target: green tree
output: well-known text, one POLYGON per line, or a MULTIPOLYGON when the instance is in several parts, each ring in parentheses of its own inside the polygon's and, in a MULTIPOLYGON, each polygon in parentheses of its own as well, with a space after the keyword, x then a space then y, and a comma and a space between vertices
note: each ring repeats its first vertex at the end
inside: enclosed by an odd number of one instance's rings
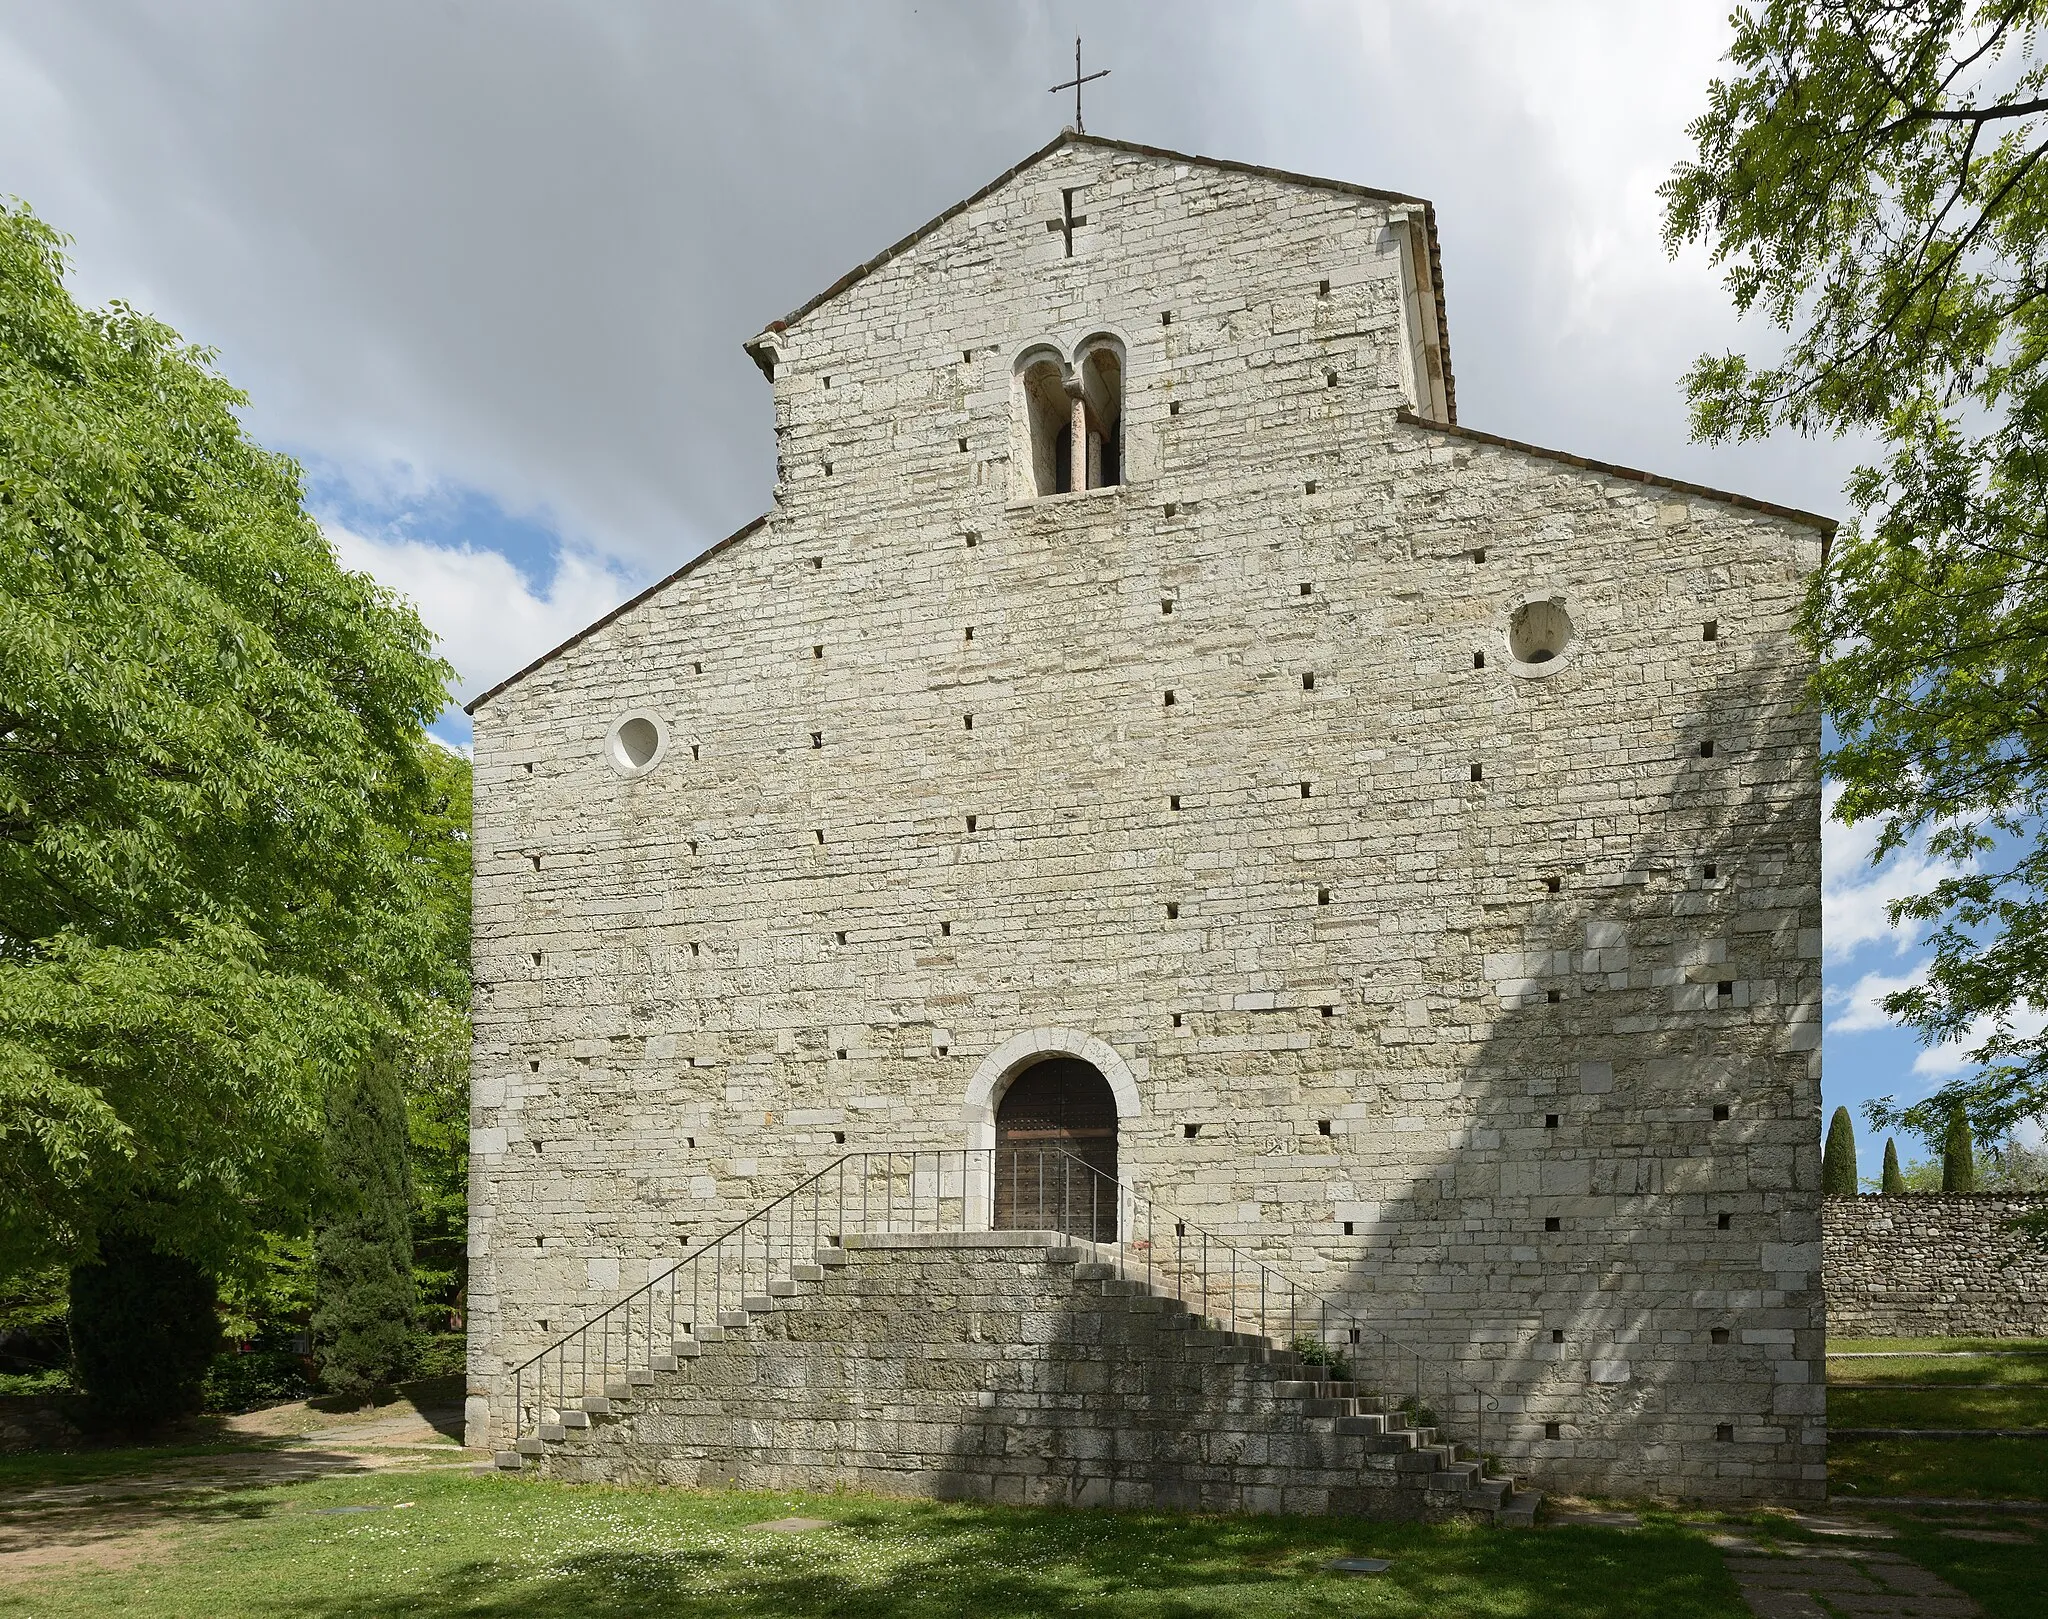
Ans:
POLYGON ((1776 0, 1736 12, 1731 75, 1710 85, 1708 111, 1690 128, 1696 155, 1665 184, 1667 246, 1707 242, 1740 312, 1760 315, 1786 337, 1779 357, 1758 365, 1737 354, 1702 357, 1686 379, 1698 438, 1758 438, 1776 429, 1868 436, 1877 452, 1847 488, 1858 521, 1838 535, 1806 606, 1801 629, 1820 662, 1814 690, 1840 741, 1827 760, 1843 822, 1876 821, 1879 860, 1919 838, 1951 871, 1892 907, 1892 917, 1931 928, 1932 960, 1923 982, 1887 997, 1886 1008, 1933 1042, 1966 1040, 1980 1065, 1913 1107, 1873 1106, 1872 1123, 1901 1123, 1932 1138, 1959 1102, 1988 1139, 2048 1107, 2048 1034, 2030 1031, 2025 1009, 2048 1004, 2048 546, 2048 69, 2036 51, 2047 0, 1776 0))
POLYGON ((157 1248, 148 1237, 131 1231, 102 1232, 95 1261, 73 1268, 70 1279, 70 1320, 76 1376, 100 1421, 119 1428, 140 1429, 200 1410, 203 1378, 221 1337, 213 1276, 189 1259, 157 1248))
POLYGON ((262 1229, 302 1229, 318 1178, 325 1095, 382 1042, 460 1017, 468 985, 449 948, 450 909, 435 805, 437 757, 421 728, 443 705, 448 672, 415 614, 365 577, 344 571, 303 505, 299 469, 248 439, 235 414, 245 399, 171 330, 122 304, 88 312, 67 294, 61 239, 24 208, 0 208, 0 1269, 89 1259, 102 1232, 128 1228, 218 1271, 259 1246, 262 1229))
POLYGON ((1943 1193, 1970 1193, 1977 1189, 1971 1131, 1967 1111, 1959 1104, 1950 1109, 1941 1147, 1942 1189, 1943 1193))
POLYGON ((1824 1195, 1854 1196, 1858 1190, 1856 1151, 1853 1124, 1847 1107, 1838 1106, 1831 1120, 1825 1142, 1822 1166, 1821 1189, 1824 1195))
POLYGON ((412 1224, 414 1209, 410 1182, 406 1102, 397 1063, 391 1051, 377 1051, 362 1063, 353 1082, 335 1089, 328 1108, 328 1207, 314 1244, 316 1301, 312 1316, 313 1348, 323 1384, 338 1394, 361 1398, 410 1375, 419 1360, 418 1287, 413 1273, 412 1224))
POLYGON ((1895 1141, 1888 1136, 1885 1147, 1881 1183, 1881 1194, 1888 1196, 1904 1195, 1907 1189, 1905 1180, 1900 1168, 1895 1141))
POLYGON ((414 1197, 413 1236, 414 1264, 425 1324, 438 1332, 460 1328, 466 1288, 470 1025, 455 996, 467 985, 470 937, 469 881, 472 774, 466 759, 444 752, 429 763, 434 789, 421 843, 423 858, 433 861, 437 875, 430 891, 437 909, 437 931, 447 964, 450 995, 413 1024, 403 1049, 411 1175, 414 1197))

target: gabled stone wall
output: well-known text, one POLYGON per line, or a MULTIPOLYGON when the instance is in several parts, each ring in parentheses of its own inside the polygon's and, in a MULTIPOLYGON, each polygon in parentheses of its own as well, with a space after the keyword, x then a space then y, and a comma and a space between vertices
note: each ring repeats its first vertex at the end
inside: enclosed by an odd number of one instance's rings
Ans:
POLYGON ((1823 1199, 1824 1282, 1830 1335, 1839 1338, 2048 1336, 2048 1253, 2008 1227, 2015 1216, 2048 1207, 2048 1194, 1927 1195, 1831 1197, 1823 1199))
POLYGON ((782 476, 768 520, 477 710, 471 1324, 475 1442, 504 1440, 504 1370, 845 1149, 970 1147, 1006 1074, 981 1072, 1030 1030, 1069 1030, 1108 1047, 1131 1082, 1118 1130, 1121 1173, 1195 1220, 1383 1325, 1404 1353, 1489 1396, 1489 1449, 1562 1487, 1738 1496, 1819 1493, 1824 1477, 1819 1270, 1819 732, 1791 623, 1823 542, 1818 523, 1419 421, 1407 406, 1399 201, 1080 141, 1056 150, 778 334, 774 393, 782 476), (1021 498, 1012 471, 1014 357, 1102 331, 1125 346, 1125 484, 1056 498, 1021 498), (1561 603, 1575 638, 1550 662, 1516 662, 1507 626, 1527 602, 1561 603), (659 764, 623 777, 606 762, 611 728, 639 712, 667 728, 659 764), (1073 188, 1090 220, 1070 259, 1048 226, 1073 188))

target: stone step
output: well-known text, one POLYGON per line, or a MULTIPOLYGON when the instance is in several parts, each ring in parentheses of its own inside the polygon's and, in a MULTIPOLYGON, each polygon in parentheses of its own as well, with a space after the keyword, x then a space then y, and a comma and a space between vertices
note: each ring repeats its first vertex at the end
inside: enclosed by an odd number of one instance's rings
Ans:
POLYGON ((1497 1512, 1505 1500, 1511 1487, 1509 1481, 1502 1479, 1478 1479, 1469 1483, 1466 1490, 1467 1503, 1497 1512))
MULTIPOLYGON (((1488 1476, 1484 1460, 1354 1377, 1334 1375, 1330 1366, 1223 1318, 1201 1316, 1169 1285, 1155 1286, 1073 1243, 1037 1248, 1034 1254, 1073 1279, 1076 1307, 1101 1322, 1083 1326, 1183 1365, 1242 1368, 1228 1375, 1236 1390, 1227 1427, 1268 1431, 1282 1447, 1290 1434, 1308 1434, 1326 1469, 1351 1470, 1398 1490, 1410 1513, 1436 1518, 1463 1515, 1511 1525, 1533 1524, 1541 1494, 1516 1488, 1513 1478, 1488 1476), (1139 1317, 1155 1325, 1114 1325, 1126 1317, 1139 1317), (1172 1332, 1170 1338, 1152 1338, 1154 1327, 1172 1332)), ((600 1477, 637 1443, 634 1425, 608 1426, 638 1409, 638 1397, 730 1335, 760 1340, 746 1330, 771 1312, 805 1308, 816 1286, 850 1264, 849 1249, 836 1244, 817 1249, 813 1263, 796 1263, 711 1321, 673 1323, 686 1329, 661 1351, 649 1351, 646 1365, 604 1375, 602 1395, 584 1396, 495 1458, 504 1469, 569 1467, 572 1476, 600 1477), (610 1427, 602 1443, 587 1429, 610 1427)), ((980 1421, 998 1421, 995 1392, 988 1391, 980 1421)), ((879 1243, 862 1265, 881 1263, 887 1246, 879 1243)))
POLYGON ((1389 1432, 1389 1418, 1383 1413, 1359 1413, 1340 1417, 1337 1422, 1336 1431, 1343 1434, 1377 1436, 1383 1436, 1389 1432))

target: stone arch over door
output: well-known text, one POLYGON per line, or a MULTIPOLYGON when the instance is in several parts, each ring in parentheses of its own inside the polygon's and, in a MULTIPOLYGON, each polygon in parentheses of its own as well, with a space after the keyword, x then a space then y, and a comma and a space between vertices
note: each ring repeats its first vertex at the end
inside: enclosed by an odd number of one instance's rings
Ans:
MULTIPOLYGON (((1013 1083, 1035 1066, 1065 1059, 1090 1068, 1107 1088, 1113 1105, 1119 1146, 1127 1123, 1142 1113, 1138 1076, 1109 1043, 1082 1031, 1058 1027, 1038 1027, 1017 1032, 983 1058, 970 1082, 962 1109, 969 1150, 969 1201, 977 1223, 990 1223, 995 1215, 994 1180, 998 1142, 998 1118, 1005 1095, 1013 1083)), ((1115 1236, 1113 1218, 1103 1241, 1115 1236)))

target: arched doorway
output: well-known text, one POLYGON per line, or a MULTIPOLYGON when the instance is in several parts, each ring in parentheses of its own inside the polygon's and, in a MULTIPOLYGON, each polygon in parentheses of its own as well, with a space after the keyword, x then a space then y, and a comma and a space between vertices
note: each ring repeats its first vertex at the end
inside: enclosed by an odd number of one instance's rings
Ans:
POLYGON ((1117 1238, 1117 1104, 1111 1085, 1093 1064, 1071 1056, 1056 1056, 1031 1064, 1012 1080, 996 1109, 993 1224, 1000 1229, 1055 1230, 1105 1243, 1117 1238))

